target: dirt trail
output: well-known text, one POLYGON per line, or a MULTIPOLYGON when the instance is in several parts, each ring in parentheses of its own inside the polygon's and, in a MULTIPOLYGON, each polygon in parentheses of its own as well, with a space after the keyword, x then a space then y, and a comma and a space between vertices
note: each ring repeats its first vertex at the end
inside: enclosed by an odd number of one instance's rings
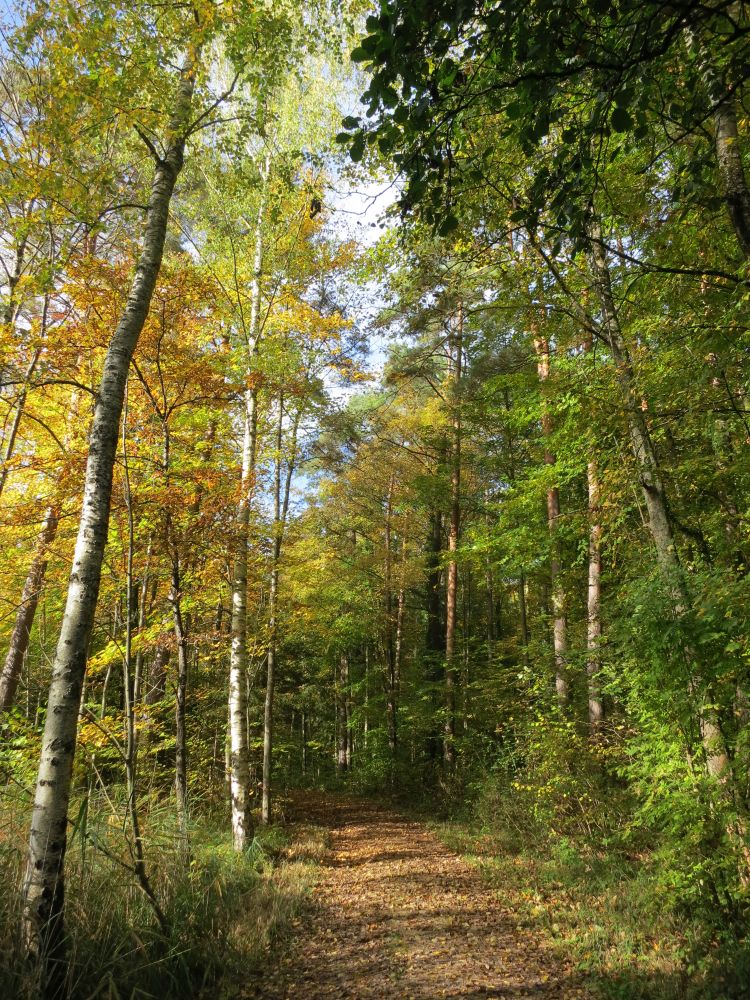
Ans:
POLYGON ((580 979, 569 966, 543 948, 530 930, 520 927, 498 891, 487 886, 480 874, 443 845, 421 825, 372 804, 341 799, 311 797, 296 804, 295 814, 331 829, 331 847, 316 884, 311 907, 301 923, 296 937, 248 996, 260 1000, 315 1000, 334 997, 355 1000, 416 1000, 504 998, 508 1000, 571 1000, 590 997, 580 979))

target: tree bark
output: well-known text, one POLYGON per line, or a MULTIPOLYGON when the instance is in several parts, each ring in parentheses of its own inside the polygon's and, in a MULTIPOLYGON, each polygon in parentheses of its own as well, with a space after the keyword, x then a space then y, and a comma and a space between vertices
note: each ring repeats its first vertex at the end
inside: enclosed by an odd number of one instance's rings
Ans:
POLYGON ((399 580, 399 587, 397 597, 394 652, 394 685, 397 705, 400 695, 400 688, 403 651, 403 640, 405 609, 405 582, 407 551, 407 538, 405 533, 402 538, 401 549, 401 558, 399 580))
POLYGON ((175 710, 175 784, 177 803, 177 812, 183 850, 187 850, 188 834, 188 753, 186 731, 186 713, 188 678, 188 644, 181 601, 181 585, 179 563, 175 563, 173 567, 170 600, 172 607, 177 656, 177 676, 175 710))
POLYGON ((283 490, 281 478, 284 406, 284 397, 282 392, 279 396, 279 412, 276 443, 276 457, 274 479, 274 528, 269 596, 269 645, 267 657, 267 672, 264 708, 264 724, 261 813, 263 824, 269 824, 271 817, 271 798, 273 731, 273 714, 277 648, 279 565, 289 505, 291 485, 295 465, 298 429, 302 414, 301 407, 296 411, 291 432, 290 453, 283 490))
POLYGON ((445 718, 443 730, 443 759, 445 767, 452 768, 455 758, 455 695, 456 673, 455 653, 458 583, 457 551, 460 527, 461 499, 461 440, 462 436, 460 395, 461 391, 463 336, 463 305, 459 303, 455 318, 452 322, 449 342, 451 358, 451 443, 450 462, 451 484, 446 591, 445 674, 445 718))
POLYGON ((386 695, 386 715, 389 749, 392 763, 395 762, 398 735, 397 725, 396 660, 394 642, 392 547, 392 518, 394 477, 391 473, 386 499, 384 534, 385 570, 384 575, 385 621, 386 695))
MULTIPOLYGON (((559 533, 559 521, 561 513, 559 490, 556 486, 549 486, 546 498, 548 528, 551 546, 550 561, 550 575, 553 621, 553 650, 555 669, 555 686, 558 703, 562 707, 566 706, 569 698, 567 670, 567 622, 565 604, 565 594, 562 581, 559 533)), ((550 352, 548 339, 540 329, 539 324, 533 319, 532 326, 540 387, 543 394, 541 424, 545 443, 544 460, 548 466, 555 465, 556 459, 549 446, 552 424, 548 403, 544 395, 550 376, 550 352)))
POLYGON ((600 647, 602 631, 600 614, 601 592, 601 546, 602 528, 599 518, 600 491, 597 464, 594 458, 588 462, 587 474, 589 521, 589 548, 587 614, 587 660, 588 702, 589 722, 593 733, 597 731, 604 719, 604 709, 599 682, 600 658, 600 647))
POLYGON ((124 393, 130 361, 146 319, 161 264, 171 198, 183 162, 185 141, 193 99, 198 56, 196 51, 186 61, 176 97, 165 156, 156 165, 150 194, 144 242, 125 308, 107 352, 93 418, 86 469, 82 512, 65 608, 53 668, 34 803, 26 871, 22 888, 24 937, 29 952, 40 964, 48 995, 62 992, 65 972, 63 959, 64 871, 69 801, 81 692, 98 595, 109 520, 112 479, 124 393))
MULTIPOLYGON (((598 219, 594 218, 590 223, 591 255, 595 281, 602 309, 603 327, 616 369, 616 373, 625 408, 632 449, 648 514, 649 526, 661 575, 678 619, 685 615, 691 603, 676 546, 664 484, 643 408, 637 390, 631 359, 623 338, 612 288, 609 266, 598 219)), ((729 762, 715 709, 699 705, 698 718, 707 772, 720 780, 726 777, 729 762)), ((689 681, 689 695, 700 698, 694 674, 689 681)), ((695 662, 694 652, 686 647, 685 652, 688 662, 695 662)))
POLYGON ((125 728, 125 746, 124 759, 126 779, 127 810, 131 825, 133 840, 132 847, 133 869, 140 888, 151 905, 162 932, 166 934, 169 928, 165 914, 153 890, 147 868, 138 807, 138 750, 135 695, 140 686, 138 660, 133 672, 132 642, 133 630, 142 626, 142 609, 145 604, 146 574, 139 590, 141 598, 138 602, 134 601, 135 588, 133 571, 135 536, 134 516, 130 480, 127 444, 128 398, 126 390, 122 423, 122 449, 124 480, 124 496, 127 514, 128 536, 126 579, 125 647, 123 661, 123 681, 125 728))
MULTIPOLYGON (((692 30, 687 30, 688 44, 695 50, 706 96, 713 108, 714 150, 717 164, 720 187, 741 253, 746 260, 750 259, 750 193, 741 154, 741 149, 738 130, 737 107, 733 91, 721 75, 705 41, 692 30)), ((738 2, 729 5, 733 19, 739 23, 742 19, 741 6, 738 2)))
POLYGON ((0 681, 0 711, 9 711, 13 705, 29 641, 38 602, 45 578, 50 547, 53 543, 56 536, 60 516, 55 506, 50 506, 46 512, 45 519, 37 541, 35 552, 24 586, 11 637, 0 681))
MULTIPOLYGON (((235 544, 231 598, 231 636, 229 682, 229 781, 233 843, 235 851, 242 851, 253 836, 253 830, 249 799, 249 761, 247 711, 247 619, 248 551, 250 511, 254 486, 257 443, 257 387, 252 383, 245 391, 245 409, 240 494, 235 523, 235 544)), ((247 338, 248 356, 248 376, 253 377, 252 369, 259 350, 260 336, 260 303, 263 256, 263 237, 262 228, 265 205, 266 170, 256 220, 250 319, 247 338)))
POLYGON ((339 658, 338 668, 337 689, 337 753, 336 762, 337 772, 340 776, 349 768, 349 738, 347 712, 346 704, 347 700, 348 672, 348 657, 346 653, 342 653, 339 658))
POLYGON ((741 154, 738 131, 736 107, 732 98, 726 97, 714 111, 714 140, 721 188, 740 249, 745 259, 750 259, 750 195, 741 154))
MULTIPOLYGON (((28 646, 40 594, 45 580, 48 562, 48 552, 55 540, 59 524, 60 504, 59 496, 47 508, 30 569, 25 583, 0 681, 0 712, 9 710, 12 706, 28 646)), ((66 451, 70 443, 74 424, 78 414, 79 393, 75 390, 71 395, 66 421, 64 444, 66 451)), ((19 401, 14 428, 6 452, 6 463, 11 452, 23 403, 19 401)), ((5 481, 7 470, 5 464, 0 479, 0 492, 5 481)))
POLYGON ((148 706, 156 704, 164 697, 166 688, 166 673, 168 664, 171 657, 171 651, 166 645, 158 645, 155 650, 153 659, 148 672, 148 685, 145 692, 144 703, 148 706))
MULTIPOLYGON (((25 375, 23 387, 16 403, 16 408, 5 448, 0 475, 0 497, 4 489, 9 473, 9 464, 14 452, 18 433, 25 408, 29 384, 42 353, 42 348, 38 347, 33 354, 25 375)), ((43 326, 46 326, 46 316, 48 305, 48 299, 45 295, 43 326)))
POLYGON ((519 616, 520 636, 524 659, 528 658, 528 647, 530 639, 528 624, 527 602, 526 595, 526 577, 523 572, 519 575, 518 586, 519 616))

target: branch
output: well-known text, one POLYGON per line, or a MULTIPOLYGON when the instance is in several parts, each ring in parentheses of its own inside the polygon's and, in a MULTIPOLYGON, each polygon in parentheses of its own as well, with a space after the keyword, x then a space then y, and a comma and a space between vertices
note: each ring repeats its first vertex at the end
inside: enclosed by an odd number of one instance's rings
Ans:
POLYGON ((150 154, 158 166, 162 163, 162 158, 159 154, 153 142, 138 125, 134 125, 135 130, 146 146, 150 154))

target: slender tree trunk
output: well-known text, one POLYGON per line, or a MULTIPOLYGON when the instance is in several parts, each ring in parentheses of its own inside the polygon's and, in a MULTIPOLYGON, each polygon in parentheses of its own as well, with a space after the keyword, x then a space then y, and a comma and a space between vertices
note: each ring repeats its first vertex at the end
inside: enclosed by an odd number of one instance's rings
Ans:
POLYGON ((448 539, 448 557, 446 591, 445 674, 445 716, 443 736, 443 759, 445 767, 452 768, 455 757, 455 695, 456 673, 455 650, 458 584, 457 550, 459 537, 461 504, 461 439, 462 435, 460 394, 461 390, 463 340, 463 306, 459 304, 455 319, 451 324, 450 349, 452 361, 451 410, 451 421, 452 431, 450 460, 451 464, 451 494, 448 539))
POLYGON ((352 725, 352 692, 350 680, 350 662, 349 657, 347 654, 345 666, 344 687, 345 721, 346 727, 346 765, 347 771, 351 770, 354 750, 354 733, 352 725))
MULTIPOLYGON (((28 236, 24 235, 19 240, 16 246, 13 269, 7 280, 7 297, 2 319, 3 326, 12 327, 15 322, 19 308, 16 298, 16 291, 24 271, 26 254, 28 247, 28 236)), ((32 211, 35 199, 31 198, 28 204, 23 206, 23 215, 32 211)))
POLYGON ((397 747, 397 714, 396 671, 394 641, 393 590, 392 551, 392 518, 394 475, 391 474, 386 500, 384 535, 385 565, 384 569, 385 609, 385 633, 384 638, 386 666, 386 713, 389 749, 392 762, 395 762, 397 747))
POLYGON ((528 648, 530 637, 528 623, 528 617, 526 591, 526 575, 522 572, 519 576, 517 592, 518 592, 519 610, 520 640, 523 649, 524 659, 528 654, 528 648))
MULTIPOLYGON (((590 227, 592 261, 596 285, 602 307, 603 325, 615 366, 624 403, 633 453, 648 514, 649 526, 657 556, 658 565, 678 618, 686 614, 690 599, 680 563, 669 513, 667 498, 656 454, 635 382, 631 359, 623 339, 612 288, 609 266, 598 220, 594 218, 590 227)), ((697 709, 707 772, 720 779, 726 776, 728 760, 716 710, 703 704, 697 709)), ((690 694, 697 697, 696 680, 693 676, 689 682, 690 694)), ((686 647, 685 654, 688 662, 694 663, 694 652, 686 647)))
MULTIPOLYGON (((28 392, 28 387, 43 350, 39 346, 34 352, 26 372, 22 389, 17 401, 14 415, 4 452, 2 464, 0 468, 0 495, 2 495, 9 473, 9 464, 14 452, 21 421, 24 413, 28 392)), ((46 316, 48 305, 48 297, 45 295, 44 318, 43 322, 46 326, 46 316)))
MULTIPOLYGON (((126 581, 125 647, 123 661, 123 681, 125 728, 125 747, 124 758, 126 781, 127 809, 132 831, 133 841, 132 848, 134 873, 140 888, 150 903, 163 934, 168 932, 168 923, 163 910, 153 890, 147 870, 137 799, 138 788, 137 777, 138 754, 135 693, 140 686, 139 667, 133 673, 132 642, 134 628, 139 628, 140 608, 145 602, 145 597, 136 604, 134 600, 134 577, 133 572, 135 531, 127 447, 127 432, 128 404, 126 387, 125 400, 122 423, 122 448, 125 494, 128 528, 128 539, 126 581)), ((140 593, 145 594, 145 587, 142 583, 140 593)))
POLYGON ((182 607, 181 578, 179 558, 175 553, 173 558, 171 588, 169 599, 172 606, 173 622, 177 655, 177 676, 175 708, 175 785, 177 804, 177 812, 183 852, 188 852, 188 814, 189 810, 188 787, 188 753, 186 729, 186 712, 189 662, 188 657, 188 643, 182 607))
MULTIPOLYGON (((250 512, 254 487, 257 443, 257 387, 253 383, 246 389, 240 496, 235 523, 235 545, 231 597, 231 637, 229 683, 229 781, 231 805, 233 844, 236 851, 242 851, 253 834, 249 797, 249 760, 247 714, 247 619, 248 551, 250 512)), ((251 378, 260 343, 260 304, 263 255, 263 220, 265 208, 266 171, 256 221, 250 320, 248 339, 248 373, 251 378)))
POLYGON ((50 547, 53 543, 57 532, 59 517, 56 507, 50 506, 47 510, 41 531, 38 537, 35 552, 22 593, 21 602, 18 608, 9 646, 0 680, 0 711, 8 711, 13 705, 28 645, 40 594, 45 578, 50 547))
POLYGON ((274 479, 274 530, 269 598, 269 645, 267 657, 267 672, 264 711, 263 763, 262 778, 262 823, 269 824, 271 816, 271 792, 273 737, 273 716, 277 647, 279 565, 289 505, 291 485, 296 460, 297 438, 302 412, 301 407, 296 410, 291 432, 290 453, 283 490, 281 477, 284 409, 284 396, 280 393, 276 445, 276 455, 274 479))
POLYGON ((429 680, 436 681, 440 680, 439 660, 442 654, 444 629, 442 619, 441 582, 440 557, 442 549, 443 535, 442 513, 435 509, 430 516, 430 533, 427 544, 426 559, 427 591, 427 625, 425 641, 427 654, 430 661, 429 680))
MULTIPOLYGON (((706 96, 713 107, 714 148, 718 171, 720 188, 739 247, 745 259, 750 259, 750 193, 742 159, 737 116, 737 102, 731 88, 723 78, 710 51, 701 38, 692 30, 687 31, 688 44, 696 51, 706 96)), ((740 3, 733 3, 728 6, 733 18, 739 24, 743 19, 740 3)))
POLYGON ((736 236, 738 244, 745 258, 750 260, 750 195, 741 155, 741 147, 738 134, 737 113, 733 98, 725 98, 714 111, 714 130, 715 146, 721 189, 736 236))
POLYGON ((465 737, 468 733, 471 708, 470 703, 470 652, 469 639, 471 623, 469 609, 472 602, 471 571, 467 568, 461 589, 462 595, 462 636, 463 640, 461 678, 462 696, 462 731, 465 737))
MULTIPOLYGON (((550 561, 550 575, 553 621, 553 649, 555 668, 555 686, 558 702, 562 708, 566 706, 569 698, 567 671, 567 622, 565 606, 565 594, 562 579, 559 534, 558 526, 561 513, 559 491, 558 487, 550 486, 547 491, 547 517, 551 548, 550 561)), ((534 344, 537 357, 537 369, 542 395, 542 433, 545 440, 544 462, 549 466, 554 466, 556 459, 549 446, 552 424, 548 403, 544 396, 550 376, 550 352, 548 340, 534 320, 534 344)))
MULTIPOLYGON (((434 713, 437 718, 442 695, 437 694, 444 676, 444 665, 443 661, 445 628, 443 614, 440 558, 443 547, 443 516, 441 511, 435 509, 430 516, 430 535, 428 539, 426 558, 427 582, 426 674, 434 701, 434 713)), ((440 726, 436 723, 427 740, 427 754, 430 760, 437 762, 442 755, 443 735, 440 726)))
POLYGON ((154 705, 164 698, 166 687, 166 674, 169 661, 171 657, 171 651, 166 645, 158 645, 155 650, 153 659, 148 672, 148 683, 145 694, 144 701, 147 706, 154 705))
MULTIPOLYGON (((171 565, 170 588, 168 599, 172 609, 173 628, 177 655, 177 681, 175 691, 175 784, 177 811, 182 850, 186 855, 189 849, 188 838, 188 753, 186 731, 186 709, 189 662, 186 623, 182 608, 182 570, 179 540, 175 535, 171 510, 167 508, 164 525, 164 541, 171 565)), ((162 420, 163 442, 163 466, 165 490, 168 495, 171 487, 171 434, 168 416, 165 412, 160 414, 162 420)))
POLYGON ((348 676, 348 657, 347 653, 341 653, 338 662, 338 672, 336 688, 337 728, 337 749, 336 760, 337 774, 342 775, 348 768, 348 736, 346 702, 346 696, 348 676))
POLYGON ((126 380, 132 355, 145 322, 162 259, 171 196, 183 162, 185 136, 191 111, 198 55, 194 53, 185 64, 169 129, 166 153, 155 167, 143 246, 124 311, 107 351, 93 419, 86 470, 82 512, 62 625, 53 667, 35 796, 27 864, 22 890, 24 902, 24 936, 29 953, 40 963, 47 994, 61 994, 64 988, 64 871, 69 799, 83 679, 99 589, 109 519, 112 479, 126 380))
POLYGON ((401 541, 401 560, 399 578, 399 587, 397 597, 394 654, 394 685, 397 705, 400 694, 400 689, 403 653, 403 640, 405 609, 405 582, 407 551, 407 538, 405 533, 401 541))
POLYGON ((487 663, 490 668, 494 665, 495 645, 497 638, 497 631, 495 596, 493 572, 490 564, 488 560, 485 570, 485 581, 486 613, 487 663))
POLYGON ((587 473, 589 520, 589 552, 588 575, 587 624, 587 660, 588 700, 589 720, 593 733, 599 728, 604 718, 604 709, 599 682, 600 658, 600 647, 602 631, 600 614, 601 592, 601 546, 602 528, 599 518, 600 488, 596 461, 592 459, 588 462, 587 473))
MULTIPOLYGON (((8 710, 12 705, 27 649, 38 603, 38 599, 45 580, 48 562, 48 552, 55 540, 59 523, 61 502, 59 498, 53 501, 47 509, 36 547, 35 552, 22 594, 0 682, 0 711, 8 710)), ((71 395, 65 426, 64 446, 67 451, 71 441, 75 422, 78 415, 79 392, 74 391, 71 395)), ((19 401, 14 427, 6 451, 6 464, 11 452, 23 403, 19 401)), ((8 466, 4 464, 0 482, 0 492, 5 481, 8 466)), ((48 302, 45 298, 45 315, 48 302)))
POLYGON ((363 745, 367 750, 369 730, 369 644, 365 644, 364 653, 364 667, 365 671, 364 684, 364 693, 363 745))
MULTIPOLYGON (((153 539, 149 535, 144 568, 140 585, 137 612, 137 634, 142 637, 147 617, 147 608, 150 574, 149 572, 153 546, 153 539)), ((136 706, 140 705, 143 699, 143 675, 145 660, 144 650, 140 648, 136 654, 135 663, 133 697, 133 701, 136 706)))

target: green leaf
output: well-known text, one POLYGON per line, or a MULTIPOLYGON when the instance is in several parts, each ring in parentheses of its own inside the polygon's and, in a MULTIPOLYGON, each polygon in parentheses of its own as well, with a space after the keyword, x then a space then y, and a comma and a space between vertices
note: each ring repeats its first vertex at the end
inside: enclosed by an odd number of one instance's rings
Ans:
POLYGON ((456 216, 452 214, 450 214, 443 220, 438 229, 439 236, 443 236, 447 235, 458 227, 459 222, 456 216))
POLYGON ((398 95, 394 88, 387 86, 380 92, 381 99, 383 104, 388 107, 396 107, 399 101, 398 95))
POLYGON ((629 113, 626 108, 618 106, 614 108, 610 118, 610 123, 613 130, 620 133, 628 131, 633 128, 633 121, 629 113))

